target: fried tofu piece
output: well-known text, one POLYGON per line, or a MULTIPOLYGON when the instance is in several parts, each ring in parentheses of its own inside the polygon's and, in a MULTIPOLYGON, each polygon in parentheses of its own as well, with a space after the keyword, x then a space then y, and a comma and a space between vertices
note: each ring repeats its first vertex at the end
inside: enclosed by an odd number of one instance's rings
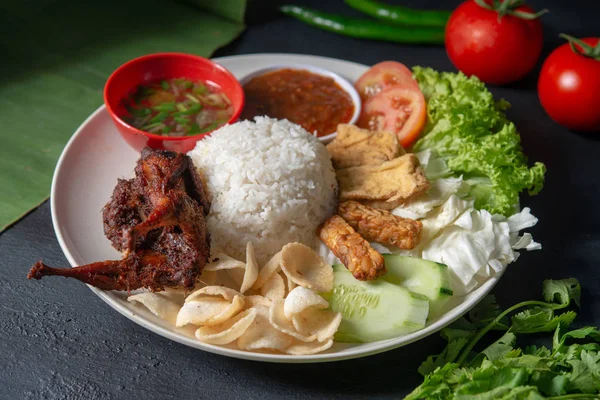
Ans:
POLYGON ((370 165, 354 167, 337 170, 336 174, 339 185, 341 201, 352 200, 359 201, 374 208, 390 210, 412 198, 416 197, 428 190, 430 185, 420 165, 418 158, 414 154, 410 153, 378 165, 370 165))
POLYGON ((373 280, 386 273, 384 258, 339 215, 334 215, 324 222, 324 224, 319 228, 318 233, 320 238, 342 262, 355 278, 362 281, 373 280))
POLYGON ((378 210, 354 201, 347 201, 339 204, 338 213, 348 224, 367 240, 371 242, 377 242, 397 247, 401 249, 413 249, 420 241, 422 226, 421 222, 411 219, 396 216, 385 210, 378 210))
POLYGON ((354 125, 348 124, 340 124, 337 128, 337 136, 327 147, 331 157, 334 168, 339 169, 363 165, 377 165, 405 154, 405 151, 399 143, 397 137, 393 133, 382 131, 375 132, 359 128, 354 125))

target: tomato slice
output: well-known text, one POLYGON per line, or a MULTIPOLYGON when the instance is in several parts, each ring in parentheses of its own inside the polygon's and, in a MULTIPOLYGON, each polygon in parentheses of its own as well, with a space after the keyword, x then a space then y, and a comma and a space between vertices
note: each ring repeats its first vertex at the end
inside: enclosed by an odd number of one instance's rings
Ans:
POLYGON ((412 72, 403 64, 393 61, 386 61, 377 64, 372 67, 356 81, 355 86, 363 102, 377 94, 386 88, 394 85, 398 85, 406 87, 414 87, 418 88, 418 84, 412 77, 412 72))
POLYGON ((375 96, 370 98, 363 106, 362 112, 357 124, 359 127, 375 131, 388 131, 396 134, 401 145, 405 148, 409 146, 416 140, 423 128, 426 122, 426 103, 424 97, 419 88, 396 86, 392 86, 383 90, 375 96))

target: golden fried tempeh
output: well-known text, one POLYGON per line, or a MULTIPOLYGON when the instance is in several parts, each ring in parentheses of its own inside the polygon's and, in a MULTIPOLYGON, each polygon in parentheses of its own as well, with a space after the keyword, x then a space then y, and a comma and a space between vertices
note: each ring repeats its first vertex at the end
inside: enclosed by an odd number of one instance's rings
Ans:
POLYGON ((340 124, 337 128, 337 135, 335 139, 326 146, 332 160, 333 166, 337 169, 363 165, 377 165, 395 158, 406 153, 399 143, 396 135, 390 132, 378 131, 377 132, 359 128, 353 125, 347 124, 340 124))
POLYGON ((412 249, 419 243, 422 226, 421 222, 411 219, 398 217, 385 210, 378 210, 368 206, 353 201, 341 202, 338 209, 339 215, 353 228, 368 241, 378 242, 384 244, 392 245, 401 249, 412 249))
POLYGON ((430 185, 420 165, 418 158, 411 153, 378 165, 367 165, 336 170, 336 176, 339 183, 340 195, 340 200, 355 200, 371 206, 377 208, 390 210, 428 190, 430 185))
POLYGON ((375 279, 380 276, 386 273, 386 269, 382 255, 372 248, 370 244, 357 233, 343 218, 338 215, 334 215, 327 220, 319 229, 318 233, 320 238, 342 262, 355 278, 362 281, 375 279))

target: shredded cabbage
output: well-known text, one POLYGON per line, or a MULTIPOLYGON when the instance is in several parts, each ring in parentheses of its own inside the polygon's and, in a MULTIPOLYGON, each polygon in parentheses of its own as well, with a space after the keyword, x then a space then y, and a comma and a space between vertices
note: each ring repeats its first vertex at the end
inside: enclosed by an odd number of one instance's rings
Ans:
MULTIPOLYGON (((518 234, 523 230, 533 226, 539 221, 531 213, 528 207, 508 217, 475 208, 473 196, 465 194, 470 193, 470 186, 461 178, 442 177, 431 180, 432 187, 428 193, 394 209, 392 213, 399 216, 418 219, 423 225, 420 244, 413 250, 400 250, 372 242, 374 248, 383 253, 395 253, 429 260, 446 264, 449 268, 452 288, 457 295, 462 295, 471 291, 488 278, 497 275, 510 263, 515 262, 519 255, 518 250, 540 250, 542 245, 535 242, 529 233, 518 234)), ((428 150, 417 154, 424 170, 438 176, 441 169, 445 168, 435 151, 428 150)))
MULTIPOLYGON (((427 100, 428 119, 424 134, 414 146, 413 151, 434 150, 444 160, 447 167, 446 175, 457 177, 461 176, 471 187, 469 195, 475 199, 475 208, 488 210, 491 214, 511 215, 517 206, 519 193, 526 189, 533 195, 542 189, 546 167, 538 161, 530 168, 520 145, 520 137, 514 125, 506 119, 504 112, 510 105, 504 101, 496 102, 483 83, 475 77, 468 78, 462 73, 439 72, 429 68, 415 67, 412 72, 427 100)), ((444 175, 443 171, 436 170, 436 177, 428 176, 431 180, 444 175)))

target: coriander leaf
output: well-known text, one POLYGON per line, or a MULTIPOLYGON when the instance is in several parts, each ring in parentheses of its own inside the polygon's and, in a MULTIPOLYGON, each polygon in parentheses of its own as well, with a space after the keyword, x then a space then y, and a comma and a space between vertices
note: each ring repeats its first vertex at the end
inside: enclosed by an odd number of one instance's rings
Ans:
POLYGON ((576 313, 569 311, 554 317, 554 310, 550 308, 536 306, 521 312, 512 316, 512 328, 515 333, 528 333, 547 332, 554 331, 559 324, 561 324, 566 327, 569 326, 576 316, 576 313))
MULTIPOLYGON (((468 315, 469 319, 462 317, 457 320, 445 328, 441 330, 441 336, 449 341, 461 337, 471 337, 479 329, 486 326, 489 323, 502 312, 497 303, 494 295, 488 295, 469 311, 468 315)), ((504 330, 508 330, 508 326, 498 321, 497 328, 504 330)))
POLYGON ((482 351, 481 353, 485 355, 489 361, 493 361, 497 360, 506 356, 513 348, 516 342, 516 336, 511 332, 506 332, 502 337, 482 351))
POLYGON ((568 375, 570 382, 569 386, 571 390, 579 390, 584 393, 598 393, 600 386, 600 355, 596 352, 589 352, 585 350, 581 352, 581 360, 571 360, 567 362, 573 367, 572 372, 568 375))
POLYGON ((579 308, 580 304, 580 300, 581 290, 579 282, 574 278, 567 278, 569 279, 555 280, 545 280, 543 283, 543 295, 545 302, 554 303, 561 306, 561 308, 567 307, 572 299, 579 308))
POLYGON ((549 357, 541 357, 525 354, 524 355, 520 349, 516 349, 506 354, 506 357, 495 361, 494 363, 499 366, 524 367, 532 371, 550 371, 550 364, 555 361, 549 357))
POLYGON ((524 349, 523 353, 526 355, 530 355, 539 357, 541 358, 550 357, 551 353, 549 349, 543 346, 538 348, 537 346, 533 345, 532 346, 528 346, 524 349))
POLYGON ((483 299, 474 307, 469 311, 469 318, 472 324, 476 325, 478 327, 482 327, 488 324, 492 320, 499 315, 502 311, 497 303, 494 295, 488 295, 483 299))
MULTIPOLYGON (((556 329, 553 340, 553 353, 565 353, 567 347, 566 344, 567 340, 572 339, 578 339, 576 340, 586 339, 591 340, 596 342, 600 342, 600 331, 595 327, 589 326, 574 330, 563 333, 565 328, 559 325, 556 329)), ((591 343, 589 344, 593 345, 596 343, 591 343)))
POLYGON ((442 400, 450 397, 453 390, 448 383, 449 379, 456 376, 462 370, 458 368, 458 364, 449 363, 439 368, 426 376, 422 384, 418 386, 415 390, 405 397, 405 400, 412 400, 429 399, 434 400, 438 399, 442 400))
POLYGON ((442 329, 440 333, 443 338, 449 341, 462 337, 470 337, 477 331, 477 327, 465 318, 465 317, 461 317, 452 323, 447 327, 442 329))
POLYGON ((600 331, 597 327, 588 326, 582 328, 570 331, 565 333, 562 337, 563 341, 568 338, 577 339, 588 339, 588 338, 597 342, 600 342, 600 331))
POLYGON ((469 330, 454 328, 452 326, 445 328, 441 331, 441 336, 448 341, 455 340, 459 338, 468 338, 472 336, 476 331, 475 327, 469 330))
POLYGON ((453 397, 454 400, 528 400, 542 400, 545 398, 539 394, 536 387, 532 386, 520 386, 515 388, 503 387, 495 388, 487 392, 474 395, 466 394, 458 394, 453 397))
POLYGON ((450 341, 442 352, 437 355, 430 356, 422 363, 418 369, 419 373, 424 376, 443 366, 448 363, 452 363, 466 344, 469 339, 466 337, 460 337, 450 341))
POLYGON ((516 399, 535 400, 547 399, 552 400, 562 400, 580 398, 598 398, 600 387, 600 329, 589 327, 566 331, 576 314, 570 311, 557 315, 555 310, 568 306, 572 300, 578 303, 580 290, 578 282, 574 279, 544 281, 544 295, 546 302, 532 300, 518 303, 499 313, 495 309, 493 298, 483 303, 481 308, 460 319, 441 332, 449 342, 447 347, 440 355, 430 357, 420 368, 421 373, 432 372, 425 376, 424 382, 407 399, 456 399, 467 400, 498 399, 512 400, 516 399), (529 346, 523 351, 515 346, 517 333, 527 333, 551 330, 555 329, 552 351, 544 347, 529 346), (501 327, 499 321, 521 309, 526 309, 510 318, 513 324, 503 336, 474 357, 471 352, 477 344, 491 329, 501 327), (488 319, 488 324, 482 327, 477 325, 488 319), (459 367, 469 360, 468 367, 459 367))
POLYGON ((566 375, 548 370, 542 371, 534 371, 530 380, 530 384, 535 385, 545 396, 559 396, 567 393, 567 391, 569 380, 566 375))
POLYGON ((553 344, 552 349, 554 354, 555 353, 559 352, 564 342, 563 340, 564 330, 567 328, 560 325, 558 325, 554 333, 553 338, 553 344))
POLYGON ((596 343, 585 343, 583 344, 573 344, 562 349, 562 352, 556 354, 557 364, 565 365, 567 363, 571 360, 577 360, 581 359, 581 354, 583 351, 592 352, 596 352, 596 353, 600 351, 600 344, 596 343))
POLYGON ((517 387, 526 385, 529 377, 529 374, 526 368, 518 368, 504 367, 498 368, 488 363, 484 363, 481 367, 473 372, 471 380, 457 387, 455 391, 455 395, 454 399, 495 399, 504 395, 512 389, 517 387), (466 395, 479 395, 479 397, 470 397, 466 395))

